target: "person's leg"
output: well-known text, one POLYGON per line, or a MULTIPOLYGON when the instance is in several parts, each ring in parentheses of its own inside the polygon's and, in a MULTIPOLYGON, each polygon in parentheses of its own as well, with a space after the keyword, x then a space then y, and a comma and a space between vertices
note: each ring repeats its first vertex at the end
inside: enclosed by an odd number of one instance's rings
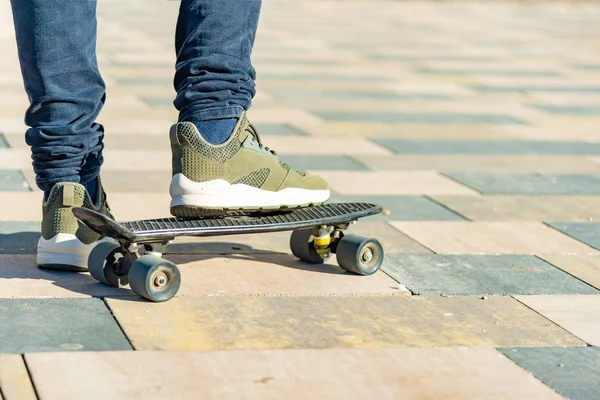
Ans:
POLYGON ((250 61, 261 7, 261 0, 182 0, 176 34, 177 68, 174 82, 177 95, 174 104, 180 112, 179 123, 171 129, 171 139, 173 154, 173 177, 170 188, 172 214, 181 217, 190 217, 239 209, 275 209, 283 207, 296 207, 322 203, 330 197, 325 180, 294 169, 279 160, 274 153, 263 147, 256 131, 248 122, 246 115, 254 95, 256 73, 250 61))
POLYGON ((219 144, 227 140, 237 120, 245 109, 249 108, 255 92, 255 71, 251 63, 251 54, 254 43, 261 6, 261 0, 182 0, 177 25, 175 42, 177 61, 174 83, 177 94, 174 104, 180 112, 179 122, 186 121, 205 125, 203 135, 210 143, 219 144), (216 127, 211 130, 211 123, 216 127), (207 122, 216 120, 220 122, 207 122))
POLYGON ((95 122, 105 100, 105 86, 98 70, 95 48, 96 44, 96 0, 11 0, 20 62, 26 91, 29 97, 30 105, 26 112, 25 121, 29 128, 26 133, 26 142, 31 146, 33 163, 37 185, 45 192, 43 209, 42 236, 38 250, 38 262, 42 265, 48 264, 59 265, 71 263, 75 267, 83 269, 82 261, 88 249, 98 237, 77 222, 70 210, 72 206, 83 205, 105 210, 105 200, 97 179, 102 159, 103 127, 95 122), (86 193, 85 186, 97 189, 90 199, 86 193))

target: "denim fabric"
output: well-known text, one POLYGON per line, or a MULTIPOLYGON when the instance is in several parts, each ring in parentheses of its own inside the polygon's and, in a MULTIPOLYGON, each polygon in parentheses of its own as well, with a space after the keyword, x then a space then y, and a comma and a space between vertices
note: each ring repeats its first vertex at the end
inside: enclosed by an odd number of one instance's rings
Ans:
MULTIPOLYGON (((106 100, 105 85, 98 69, 96 54, 96 0, 11 0, 21 69, 30 104, 25 116, 27 126, 26 141, 31 146, 33 163, 37 185, 47 193, 55 182, 76 182, 85 184, 97 176, 103 161, 102 155, 104 131, 103 126, 95 122, 106 100)), ((177 94, 174 104, 180 112, 180 120, 193 122, 239 116, 243 110, 249 108, 255 92, 254 82, 255 72, 250 61, 261 5, 261 0, 182 0, 175 39, 177 60, 174 83, 177 94)))

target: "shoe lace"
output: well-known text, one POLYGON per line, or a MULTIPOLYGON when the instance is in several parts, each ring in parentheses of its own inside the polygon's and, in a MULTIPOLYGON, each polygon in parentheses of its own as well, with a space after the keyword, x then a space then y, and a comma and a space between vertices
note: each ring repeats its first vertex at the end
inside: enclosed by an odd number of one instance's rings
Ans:
POLYGON ((277 156, 277 152, 263 145, 259 135, 258 132, 254 126, 250 123, 247 130, 248 130, 250 134, 254 137, 255 140, 258 144, 260 148, 265 150, 276 156, 277 156))
MULTIPOLYGON (((255 140, 260 147, 260 148, 265 150, 269 152, 275 156, 277 156, 277 152, 263 145, 257 130, 250 122, 247 131, 253 136, 255 140)), ((287 163, 279 159, 279 162, 284 168, 288 170, 292 169, 292 167, 287 163)))

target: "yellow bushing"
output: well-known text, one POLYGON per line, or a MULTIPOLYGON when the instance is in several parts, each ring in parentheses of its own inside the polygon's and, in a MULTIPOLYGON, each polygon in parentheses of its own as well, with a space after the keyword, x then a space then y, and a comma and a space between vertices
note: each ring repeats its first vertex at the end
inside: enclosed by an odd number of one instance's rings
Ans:
POLYGON ((315 246, 323 247, 327 246, 331 243, 331 239, 330 236, 325 236, 327 237, 318 238, 314 238, 314 242, 315 246))

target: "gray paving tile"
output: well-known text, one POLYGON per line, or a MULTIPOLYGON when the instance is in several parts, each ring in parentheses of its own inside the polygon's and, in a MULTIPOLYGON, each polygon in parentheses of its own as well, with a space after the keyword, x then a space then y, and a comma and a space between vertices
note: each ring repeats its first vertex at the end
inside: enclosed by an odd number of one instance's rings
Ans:
POLYGON ((289 136, 306 136, 306 134, 300 130, 290 125, 284 124, 278 124, 260 123, 255 125, 261 136, 262 135, 266 135, 289 136))
POLYGON ((3 134, 0 133, 0 148, 7 148, 9 147, 8 143, 3 134))
POLYGON ((500 76, 546 77, 551 76, 560 76, 560 74, 554 71, 544 70, 529 70, 507 69, 499 69, 495 70, 483 69, 465 69, 461 70, 455 69, 442 69, 418 68, 417 71, 424 74, 431 75, 453 75, 462 76, 477 75, 500 76))
POLYGON ((578 64, 572 66, 578 69, 596 71, 596 70, 600 71, 600 65, 596 64, 578 64))
POLYGON ((461 216, 441 206, 435 202, 425 197, 415 196, 396 196, 370 195, 361 196, 332 194, 330 202, 368 202, 382 205, 385 212, 368 218, 374 220, 409 221, 436 221, 459 220, 464 220, 461 216))
POLYGON ((282 79, 280 80, 301 81, 319 81, 352 82, 369 82, 374 83, 379 82, 381 83, 390 82, 390 79, 375 75, 343 75, 339 74, 337 75, 307 74, 284 74, 260 73, 259 79, 271 80, 282 79))
POLYGON ((382 270, 395 280, 409 288, 413 293, 428 295, 506 295, 537 294, 599 294, 599 291, 536 257, 528 255, 444 255, 440 254, 420 255, 391 254, 386 256, 382 270))
POLYGON ((172 80, 167 78, 161 77, 117 77, 113 78, 116 84, 123 85, 167 85, 172 86, 172 80))
POLYGON ((4 234, 8 234, 24 232, 32 232, 39 233, 41 228, 39 221, 0 221, 0 233, 4 234))
POLYGON ((79 350, 86 351, 104 351, 131 350, 130 344, 102 300, 98 299, 0 299, 0 352, 14 353, 79 350))
POLYGON ((519 141, 481 140, 413 140, 377 138, 371 140, 390 149, 399 154, 493 154, 498 155, 502 154, 511 155, 595 155, 600 154, 600 143, 568 142, 519 141))
POLYGON ((151 96, 153 97, 147 96, 142 96, 141 99, 153 107, 166 107, 170 108, 174 106, 173 105, 174 97, 163 97, 151 96))
POLYGON ((0 170, 0 191, 30 191, 30 188, 26 181, 25 177, 21 171, 11 170, 0 170))
POLYGON ((0 221, 0 254, 35 254, 37 250, 37 244, 41 234, 40 231, 41 227, 39 221, 23 222, 0 221))
POLYGON ((499 349, 502 353, 518 365, 530 372, 539 380, 570 400, 588 400, 600 398, 600 348, 585 347, 581 348, 574 347, 568 348, 545 347, 543 348, 507 348, 499 349))
POLYGON ((281 160, 288 163, 295 168, 302 170, 370 170, 365 165, 348 156, 332 155, 280 155, 281 160))
POLYGON ((462 173, 445 173, 445 175, 457 181, 485 194, 501 194, 564 195, 572 194, 589 195, 600 194, 600 175, 583 175, 567 174, 563 175, 551 174, 506 174, 462 173))
POLYGON ((541 92, 566 93, 600 93, 600 87, 596 86, 525 86, 527 85, 519 86, 499 86, 477 85, 471 85, 470 88, 485 93, 518 93, 541 92))
POLYGON ((478 56, 458 55, 454 56, 446 55, 397 55, 375 54, 370 54, 369 57, 376 60, 387 60, 410 61, 453 61, 484 62, 497 61, 500 59, 497 57, 478 56))
POLYGON ((551 114, 560 115, 573 115, 596 116, 600 116, 600 107, 584 106, 565 106, 542 105, 531 106, 540 110, 545 111, 551 114))
POLYGON ((600 223, 586 223, 564 222, 556 222, 547 224, 574 238, 590 246, 600 250, 600 223))
POLYGON ((38 241, 41 235, 38 227, 38 231, 20 231, 4 233, 0 230, 0 254, 36 254, 38 241))
POLYGON ((314 113, 322 118, 331 121, 372 122, 394 123, 405 124, 428 124, 451 125, 461 124, 474 125, 515 125, 526 124, 518 119, 507 115, 495 114, 465 114, 443 113, 399 113, 334 111, 323 112, 315 111, 314 113))
POLYGON ((277 97, 285 99, 333 99, 340 100, 362 99, 385 100, 405 100, 409 101, 424 100, 451 100, 455 98, 444 94, 422 93, 400 93, 380 91, 352 90, 333 90, 329 91, 315 90, 312 91, 308 90, 302 91, 295 89, 293 90, 272 90, 268 92, 277 97))

